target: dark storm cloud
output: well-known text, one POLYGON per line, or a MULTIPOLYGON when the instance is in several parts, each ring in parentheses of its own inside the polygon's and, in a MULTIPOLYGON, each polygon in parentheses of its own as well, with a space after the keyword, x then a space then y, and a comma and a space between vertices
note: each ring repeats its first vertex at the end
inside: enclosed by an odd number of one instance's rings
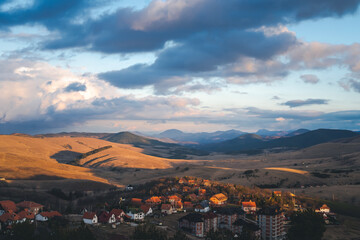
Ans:
POLYGON ((12 8, 6 11, 0 12, 0 26, 7 27, 19 25, 39 23, 44 25, 50 29, 57 29, 61 31, 64 26, 66 25, 82 12, 89 7, 95 4, 90 4, 89 1, 83 0, 34 0, 33 4, 26 8, 12 8))
POLYGON ((283 33, 278 35, 266 37, 263 32, 235 31, 230 31, 226 32, 221 31, 214 33, 199 33, 180 43, 177 46, 166 49, 159 54, 157 59, 154 64, 150 65, 140 64, 118 71, 113 71, 100 74, 99 77, 109 82, 115 86, 123 88, 134 88, 158 83, 173 77, 179 77, 188 75, 195 76, 203 72, 215 71, 220 66, 234 61, 242 56, 247 56, 262 59, 267 59, 274 55, 287 50, 288 47, 296 43, 295 37, 289 33, 283 33))
MULTIPOLYGON (((59 30, 60 38, 46 42, 45 47, 54 49, 58 48, 84 46, 96 51, 111 53, 119 53, 160 50, 167 41, 184 39, 201 32, 238 29, 242 30, 264 26, 271 26, 290 23, 308 19, 341 16, 345 14, 355 12, 358 6, 359 0, 340 1, 335 0, 301 1, 294 0, 282 1, 274 0, 270 1, 234 0, 223 1, 211 0, 206 1, 200 0, 179 4, 179 0, 170 0, 166 2, 154 1, 142 10, 136 11, 129 8, 122 8, 111 14, 105 14, 96 19, 90 19, 80 24, 69 24, 64 28, 59 30)), ((80 5, 83 1, 77 1, 80 5)))
POLYGON ((126 88, 140 88, 147 85, 154 85, 157 92, 162 93, 167 92, 166 87, 174 87, 178 83, 183 84, 185 79, 190 82, 193 77, 201 77, 205 78, 212 74, 219 77, 225 77, 230 74, 220 71, 226 66, 242 57, 247 57, 263 60, 269 59, 286 51, 297 43, 296 37, 292 33, 286 32, 278 32, 274 34, 266 34, 258 28, 265 27, 276 27, 282 24, 294 23, 304 20, 328 17, 338 17, 357 11, 360 0, 349 0, 345 1, 331 0, 286 0, 229 0, 225 1, 211 0, 196 0, 183 2, 179 0, 153 1, 144 9, 136 10, 129 8, 120 8, 112 12, 93 17, 89 16, 89 9, 94 8, 108 1, 102 0, 95 1, 75 0, 35 0, 33 5, 27 8, 16 8, 0 13, 0 25, 4 27, 27 24, 42 24, 55 34, 43 41, 39 48, 47 49, 81 48, 85 50, 106 53, 128 53, 158 51, 158 57, 154 64, 150 65, 137 64, 122 70, 103 73, 98 76, 117 87, 126 88))
POLYGON ((63 90, 66 92, 73 92, 86 91, 87 88, 86 85, 79 82, 75 82, 70 84, 63 90))
POLYGON ((324 99, 309 99, 305 100, 294 100, 288 101, 284 103, 281 104, 284 105, 288 106, 292 108, 299 107, 307 105, 321 105, 328 104, 328 100, 324 99))

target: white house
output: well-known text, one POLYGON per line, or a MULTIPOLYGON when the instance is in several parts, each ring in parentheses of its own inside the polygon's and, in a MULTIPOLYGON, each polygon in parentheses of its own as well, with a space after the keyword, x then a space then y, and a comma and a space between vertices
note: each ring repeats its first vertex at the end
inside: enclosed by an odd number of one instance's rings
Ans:
POLYGON ((325 213, 329 213, 330 212, 330 208, 325 204, 322 204, 324 205, 320 208, 320 212, 325 213))
POLYGON ((174 207, 170 204, 162 204, 161 209, 161 213, 165 213, 169 215, 170 214, 174 213, 175 211, 174 207))
POLYGON ((97 213, 91 212, 84 212, 83 218, 83 222, 86 224, 94 224, 98 223, 98 218, 96 214, 97 213))
POLYGON ((129 210, 131 211, 127 212, 127 215, 131 217, 132 220, 137 221, 141 221, 143 220, 145 216, 144 212, 137 210, 139 211, 137 211, 133 209, 134 210, 129 210))
POLYGON ((147 216, 153 213, 153 212, 152 208, 148 205, 141 205, 140 208, 144 213, 146 217, 147 216))
POLYGON ((127 185, 126 187, 126 191, 133 191, 134 189, 135 188, 131 185, 127 185))
POLYGON ((210 208, 209 201, 205 200, 200 203, 201 204, 196 205, 194 210, 196 211, 194 212, 198 212, 205 213, 210 211, 210 208))
POLYGON ((55 211, 51 211, 49 212, 42 212, 36 215, 35 220, 38 221, 48 221, 49 219, 54 217, 57 216, 61 217, 62 216, 59 212, 55 211))

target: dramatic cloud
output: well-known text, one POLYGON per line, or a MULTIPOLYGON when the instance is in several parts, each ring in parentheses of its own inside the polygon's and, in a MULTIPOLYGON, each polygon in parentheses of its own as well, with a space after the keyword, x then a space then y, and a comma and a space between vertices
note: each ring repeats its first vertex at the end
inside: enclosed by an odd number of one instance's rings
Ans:
MULTIPOLYGON (((354 95, 360 91, 360 43, 347 45, 303 41, 287 28, 306 20, 318 20, 324 18, 338 18, 358 12, 360 0, 339 1, 335 0, 285 0, 225 0, 148 0, 149 4, 140 9, 135 2, 136 8, 124 7, 127 3, 109 0, 56 0, 0 1, 0 103, 0 133, 23 132, 30 133, 82 128, 101 122, 111 131, 127 121, 128 127, 143 126, 153 130, 157 126, 171 123, 174 128, 181 123, 199 131, 198 126, 220 126, 224 128, 246 128, 294 129, 298 127, 333 126, 352 128, 359 125, 359 113, 352 99, 346 99, 346 104, 335 112, 307 111, 305 107, 311 105, 325 105, 338 102, 342 94, 354 95), (345 91, 336 92, 339 85, 321 85, 334 93, 327 99, 311 99, 307 91, 299 92, 299 99, 285 102, 284 98, 297 81, 281 82, 300 75, 302 81, 313 85, 312 95, 316 96, 319 78, 323 78, 324 70, 334 71, 336 76, 343 80, 335 79, 345 91), (266 83, 259 86, 245 86, 245 84, 266 83)), ((327 105, 326 110, 333 111, 332 105, 327 105)))
POLYGON ((300 78, 306 83, 315 84, 319 82, 319 78, 315 75, 311 74, 307 74, 305 75, 301 75, 300 78))
POLYGON ((288 106, 292 108, 299 107, 307 105, 321 105, 328 104, 328 100, 324 99, 309 99, 305 100, 294 100, 288 101, 284 103, 281 104, 284 105, 288 106))

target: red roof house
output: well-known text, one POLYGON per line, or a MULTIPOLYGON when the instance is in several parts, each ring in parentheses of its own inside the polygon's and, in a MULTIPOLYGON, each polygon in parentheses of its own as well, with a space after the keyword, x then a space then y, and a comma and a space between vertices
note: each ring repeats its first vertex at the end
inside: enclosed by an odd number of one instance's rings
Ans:
POLYGON ((17 210, 16 204, 12 201, 8 200, 3 200, 5 201, 0 201, 0 210, 3 210, 5 212, 10 212, 8 211, 16 212, 17 210))
POLYGON ((102 223, 112 223, 116 222, 116 220, 115 215, 105 211, 101 212, 98 218, 98 221, 102 223))
POLYGON ((121 222, 123 221, 123 216, 124 218, 125 212, 123 210, 119 209, 112 209, 110 212, 110 214, 114 214, 116 221, 121 222))
POLYGON ((98 223, 98 218, 96 214, 97 213, 91 212, 84 212, 83 217, 83 222, 87 224, 93 224, 98 223))
POLYGON ((17 207, 21 209, 27 209, 31 212, 35 214, 36 214, 40 211, 42 210, 43 206, 43 205, 30 201, 23 201, 21 202, 16 204, 17 207))
POLYGON ((248 202, 242 202, 242 208, 246 213, 255 212, 256 210, 256 203, 251 201, 251 200, 248 202))
POLYGON ((131 200, 131 204, 136 206, 140 206, 144 203, 142 203, 142 199, 136 198, 132 198, 131 200))

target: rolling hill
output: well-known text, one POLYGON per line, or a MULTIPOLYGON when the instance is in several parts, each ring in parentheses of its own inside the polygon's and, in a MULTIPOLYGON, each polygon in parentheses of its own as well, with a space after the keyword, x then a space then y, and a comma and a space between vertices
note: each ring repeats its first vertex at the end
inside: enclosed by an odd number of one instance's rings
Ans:
POLYGON ((141 153, 142 150, 128 145, 113 143, 103 140, 92 138, 60 137, 40 138, 20 136, 0 135, 0 176, 9 179, 36 179, 40 178, 44 180, 48 179, 52 180, 57 179, 80 179, 105 183, 109 183, 101 171, 117 168, 128 168, 161 169, 172 168, 171 160, 149 156, 141 153), (80 155, 111 144, 111 148, 105 148, 105 150, 87 156, 81 159, 80 166, 76 166, 65 164, 75 159, 80 155))
POLYGON ((295 133, 291 134, 295 136, 277 138, 279 139, 268 140, 264 139, 260 136, 255 134, 248 134, 229 140, 216 144, 209 144, 200 146, 201 149, 208 150, 212 149, 213 151, 225 153, 229 154, 244 153, 260 153, 256 150, 272 149, 277 148, 282 148, 282 150, 297 149, 305 148, 319 144, 329 142, 340 139, 350 138, 359 136, 358 133, 346 130, 319 129, 314 131, 298 130, 299 134, 295 133))
POLYGON ((209 154, 204 151, 172 143, 168 143, 153 139, 141 136, 128 132, 119 132, 121 133, 109 134, 101 139, 111 142, 123 144, 128 144, 144 149, 144 153, 150 155, 160 157, 164 157, 172 159, 180 159, 185 158, 189 155, 202 156, 209 154))

